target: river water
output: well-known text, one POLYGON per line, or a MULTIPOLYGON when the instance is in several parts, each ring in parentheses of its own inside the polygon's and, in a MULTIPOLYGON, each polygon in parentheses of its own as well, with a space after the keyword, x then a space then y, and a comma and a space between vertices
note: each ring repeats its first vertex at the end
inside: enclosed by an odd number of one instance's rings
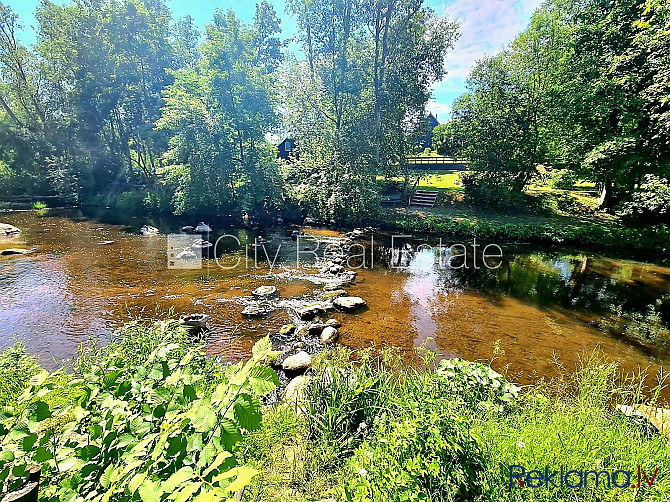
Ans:
MULTIPOLYGON (((22 228, 21 237, 0 244, 0 249, 22 245, 36 248, 32 254, 0 257, 0 348, 8 347, 18 338, 48 367, 72 357, 80 344, 107 339, 111 330, 132 317, 174 309, 174 315, 201 312, 211 315, 207 352, 233 360, 247 356, 254 341, 294 319, 293 306, 303 304, 323 288, 309 279, 316 270, 310 266, 307 251, 301 257, 308 265, 296 266, 297 245, 286 228, 240 230, 225 225, 223 221, 210 222, 216 233, 211 240, 223 234, 233 235, 220 242, 228 247, 217 259, 203 259, 203 268, 196 270, 168 269, 166 233, 177 231, 184 221, 126 218, 123 224, 104 223, 110 215, 92 219, 75 210, 66 211, 1 213, 0 221, 22 228), (249 302, 251 289, 268 284, 277 286, 281 299, 272 314, 262 319, 246 319, 240 312, 249 302), (266 249, 271 260, 279 249, 274 267, 269 267, 261 252, 255 268, 253 248, 244 248, 260 235, 269 240, 266 249), (137 232, 145 222, 159 227, 162 235, 143 237, 137 232)), ((422 246, 418 240, 396 239, 391 247, 388 235, 376 234, 365 238, 368 268, 358 268, 356 281, 346 288, 349 294, 364 298, 369 308, 354 314, 341 314, 340 343, 353 348, 387 345, 410 349, 424 344, 446 356, 489 361, 498 347, 495 368, 508 369, 510 377, 523 383, 555 374, 559 365, 572 370, 580 354, 598 348, 630 370, 647 367, 653 372, 670 363, 665 347, 646 347, 603 332, 597 324, 617 306, 628 312, 642 312, 657 299, 670 293, 670 269, 655 264, 609 258, 576 251, 544 249, 499 243, 504 256, 487 262, 495 269, 473 265, 478 255, 468 246, 467 261, 444 265, 445 250, 455 242, 446 236, 422 246)), ((339 232, 304 228, 307 233, 325 238, 338 238, 339 232)))

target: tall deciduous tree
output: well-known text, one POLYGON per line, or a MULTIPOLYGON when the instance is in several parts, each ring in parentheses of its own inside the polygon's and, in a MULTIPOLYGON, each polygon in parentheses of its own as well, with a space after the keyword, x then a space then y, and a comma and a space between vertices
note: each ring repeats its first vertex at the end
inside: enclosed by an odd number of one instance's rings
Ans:
POLYGON ((276 202, 276 165, 264 138, 277 122, 273 89, 274 73, 282 58, 279 41, 276 36, 280 30, 275 11, 266 1, 257 6, 254 24, 250 26, 243 24, 232 11, 215 11, 213 22, 206 29, 207 37, 201 49, 202 59, 196 68, 174 71, 175 81, 165 92, 166 105, 157 126, 171 134, 170 147, 165 157, 168 166, 161 172, 176 189, 175 203, 177 212, 210 210, 242 211, 246 212, 266 210, 276 202))

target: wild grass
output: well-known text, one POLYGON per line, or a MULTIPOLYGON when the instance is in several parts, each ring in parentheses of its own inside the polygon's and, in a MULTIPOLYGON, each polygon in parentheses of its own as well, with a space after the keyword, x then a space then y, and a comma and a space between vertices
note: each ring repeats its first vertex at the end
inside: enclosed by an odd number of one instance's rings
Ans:
MULTIPOLYGON (((575 373, 530 388, 522 395, 517 407, 511 413, 504 415, 488 413, 477 420, 473 433, 489 458, 486 475, 488 479, 489 491, 486 500, 531 500, 542 501, 667 500, 670 493, 670 480, 667 475, 670 453, 668 438, 653 430, 647 423, 632 420, 616 410, 616 404, 629 404, 647 400, 654 406, 664 381, 656 382, 652 388, 645 387, 645 375, 622 377, 617 364, 596 353, 590 353, 583 358, 575 373), (641 466, 651 480, 657 466, 659 470, 651 488, 643 478, 641 486, 626 488, 606 487, 604 482, 596 488, 593 475, 585 488, 556 488, 550 485, 536 489, 520 487, 517 482, 510 488, 509 470, 511 465, 525 466, 526 470, 557 471, 563 466, 564 470, 604 471, 630 470, 633 474, 630 484, 637 484, 637 466, 641 466)), ((620 474, 619 484, 624 484, 624 475, 620 474)))
MULTIPOLYGON (((437 360, 434 352, 418 351, 410 360, 396 349, 386 349, 375 355, 369 350, 352 352, 340 346, 316 356, 300 401, 296 404, 282 401, 262 407, 262 423, 245 431, 243 441, 234 452, 237 463, 260 471, 243 493, 242 500, 279 501, 311 501, 331 497, 338 501, 552 501, 669 500, 670 478, 666 470, 670 462, 669 440, 643 421, 629 418, 617 411, 616 405, 642 403, 657 407, 666 384, 663 376, 622 374, 617 363, 596 352, 584 354, 576 371, 520 389, 485 364, 456 360, 437 360), (604 486, 528 488, 510 482, 510 466, 522 466, 527 470, 594 470, 599 471, 632 470, 637 484, 637 465, 651 477, 659 469, 653 483, 625 489, 604 486)), ((150 322, 139 319, 120 330, 107 346, 86 349, 74 366, 74 373, 56 372, 52 387, 66 389, 69 381, 94 372, 104 375, 111 372, 116 380, 140 385, 141 379, 163 372, 152 369, 148 375, 142 366, 168 345, 170 357, 178 361, 196 345, 174 321, 150 322)), ((0 396, 10 405, 40 367, 20 344, 0 355, 0 396)), ((231 370, 200 355, 189 360, 189 374, 193 374, 194 392, 206 399, 231 370)), ((87 400, 86 382, 68 386, 81 389, 79 393, 61 394, 57 406, 45 395, 50 409, 87 400)), ((101 376, 103 388, 112 380, 101 376)))
POLYGON ((254 500, 302 501, 328 497, 349 501, 462 500, 485 501, 530 500, 547 501, 666 500, 670 493, 670 480, 663 474, 670 458, 667 439, 645 424, 628 418, 616 411, 615 404, 647 402, 655 406, 664 383, 663 379, 648 388, 646 375, 622 376, 616 363, 597 353, 585 354, 576 371, 519 391, 485 365, 456 361, 432 364, 431 356, 424 357, 425 366, 386 353, 379 357, 353 353, 354 364, 341 349, 323 356, 297 409, 284 404, 266 409, 263 429, 247 438, 245 452, 265 473, 252 490, 254 500), (637 477, 637 464, 652 477, 656 467, 661 468, 652 486, 624 490, 619 488, 553 489, 510 488, 509 471, 511 465, 524 465, 527 469, 564 468, 587 470, 632 470, 637 477))
POLYGON ((0 355, 0 406, 4 406, 14 401, 22 392, 26 387, 30 379, 41 370, 40 366, 34 356, 30 355, 27 351, 23 342, 17 341, 14 345, 4 350, 0 355))

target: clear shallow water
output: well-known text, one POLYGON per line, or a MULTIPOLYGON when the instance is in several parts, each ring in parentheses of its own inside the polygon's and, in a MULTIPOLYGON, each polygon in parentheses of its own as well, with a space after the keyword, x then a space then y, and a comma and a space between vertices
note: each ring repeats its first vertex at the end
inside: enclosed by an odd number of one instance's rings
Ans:
MULTIPOLYGON (((359 269, 356 283, 346 288, 350 294, 363 297, 370 308, 353 315, 341 314, 340 342, 353 348, 387 344, 408 349, 424 344, 446 355, 471 359, 491 359, 495 343, 505 352, 494 363, 499 368, 509 367, 510 375, 522 383, 555 373, 557 360, 570 370, 581 352, 597 346, 629 370, 649 366, 653 371, 670 363, 665 349, 652 350, 603 333, 596 324, 616 304, 628 311, 641 311, 670 290, 670 269, 656 265, 611 259, 575 252, 504 246, 501 266, 495 270, 438 266, 442 251, 412 246, 402 251, 402 258, 390 251, 387 236, 377 235, 374 269, 359 269), (400 258, 405 268, 391 269, 389 263, 400 258)), ((168 270, 166 236, 142 237, 136 233, 145 222, 155 225, 164 233, 177 230, 184 222, 129 219, 127 225, 113 225, 86 218, 80 213, 71 211, 40 217, 32 212, 0 213, 0 220, 23 229, 20 239, 2 243, 0 247, 15 247, 22 243, 38 250, 26 256, 0 257, 0 347, 10 346, 14 338, 24 339, 28 348, 45 364, 70 358, 80 343, 106 339, 110 330, 128 320, 132 312, 174 309, 176 314, 203 312, 211 316, 212 331, 208 339, 208 352, 233 359, 246 356, 255 340, 291 321, 293 309, 322 289, 308 279, 315 269, 295 269, 295 245, 286 229, 240 230, 227 228, 224 221, 209 222, 215 229, 235 235, 244 246, 260 234, 271 240, 267 247, 271 259, 281 243, 276 267, 270 270, 262 260, 258 269, 235 248, 219 257, 220 264, 232 267, 241 256, 241 266, 225 271, 209 259, 202 270, 168 270), (277 285, 282 300, 272 315, 262 319, 245 319, 240 312, 250 300, 250 290, 265 284, 277 285), (99 242, 112 240, 115 244, 100 246, 99 242)), ((307 230, 325 237, 338 237, 337 232, 307 230)), ((453 243, 443 238, 445 247, 453 243)))

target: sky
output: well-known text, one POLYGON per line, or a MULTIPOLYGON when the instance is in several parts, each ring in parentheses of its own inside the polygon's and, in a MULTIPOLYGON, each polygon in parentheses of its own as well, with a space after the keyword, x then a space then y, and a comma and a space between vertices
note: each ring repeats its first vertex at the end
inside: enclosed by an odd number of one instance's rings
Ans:
MULTIPOLYGON (((433 87, 433 98, 429 103, 428 108, 442 123, 448 119, 454 100, 466 91, 465 81, 470 70, 478 60, 487 55, 493 55, 514 39, 517 34, 527 25, 533 12, 540 4, 542 0, 426 0, 426 4, 440 15, 446 15, 459 21, 461 37, 456 43, 454 50, 447 55, 446 62, 447 76, 433 87)), ((211 20, 213 12, 218 8, 233 9, 242 20, 249 22, 253 19, 256 1, 251 0, 166 0, 175 18, 191 15, 201 30, 211 20)), ((34 28, 35 22, 34 13, 41 0, 4 0, 19 16, 25 28, 20 36, 22 41, 27 44, 33 43, 35 39, 34 28)), ((279 16, 282 20, 282 38, 289 39, 296 33, 296 22, 284 12, 284 0, 269 0, 275 7, 279 16)), ((68 0, 54 0, 59 4, 68 3, 68 0)))

